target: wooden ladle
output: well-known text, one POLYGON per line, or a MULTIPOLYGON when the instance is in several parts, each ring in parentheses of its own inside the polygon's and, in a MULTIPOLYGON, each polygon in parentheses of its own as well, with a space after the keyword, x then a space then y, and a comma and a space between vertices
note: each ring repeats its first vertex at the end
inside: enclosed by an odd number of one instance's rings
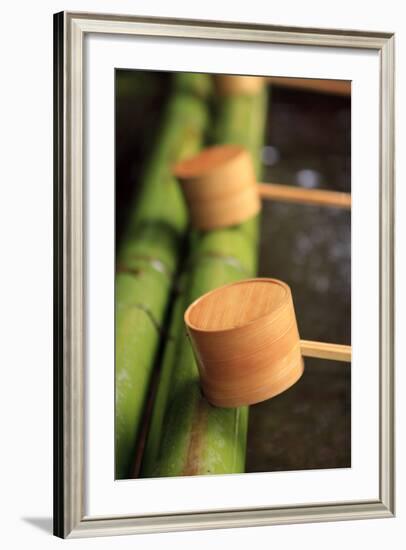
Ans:
POLYGON ((300 340, 291 292, 287 284, 276 279, 266 278, 257 278, 239 281, 216 289, 203 295, 191 304, 185 312, 184 319, 198 365, 202 389, 209 402, 219 407, 235 407, 257 403, 275 396, 288 389, 301 377, 304 368, 303 355, 320 357, 349 361, 351 357, 351 347, 300 340))
POLYGON ((250 153, 244 148, 238 145, 217 145, 203 150, 196 155, 177 163, 173 168, 173 173, 179 180, 189 211, 192 224, 195 228, 203 230, 210 230, 242 223, 257 214, 261 207, 261 200, 275 200, 347 208, 351 208, 351 195, 346 193, 315 189, 306 189, 287 185, 263 183, 257 183, 253 164, 250 153))

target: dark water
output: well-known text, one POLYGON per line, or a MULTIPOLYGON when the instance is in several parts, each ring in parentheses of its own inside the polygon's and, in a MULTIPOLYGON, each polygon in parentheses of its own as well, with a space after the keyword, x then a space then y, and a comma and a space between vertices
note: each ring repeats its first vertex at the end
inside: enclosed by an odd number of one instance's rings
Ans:
MULTIPOLYGON (((349 211, 333 208, 266 202, 262 212, 259 275, 275 277, 283 280, 291 286, 301 338, 306 339, 351 344, 351 216, 349 211)), ((305 372, 301 380, 289 390, 275 398, 250 407, 250 415, 247 460, 247 472, 349 467, 351 463, 351 368, 349 364, 305 358, 305 372)), ((264 167, 264 181, 343 191, 351 191, 350 168, 350 99, 313 93, 274 89, 271 102, 264 160, 270 164, 264 167)))
MULTIPOLYGON (((351 333, 350 273, 351 269, 351 228, 349 211, 330 208, 265 202, 262 215, 259 261, 259 275, 279 278, 291 285, 301 338, 349 344, 351 333)), ((351 366, 344 363, 306 359, 304 376, 296 385, 281 395, 250 408, 250 417, 247 456, 247 472, 303 469, 349 467, 351 460, 350 438, 351 404, 351 366)), ((351 156, 350 130, 351 110, 349 98, 277 88, 272 89, 264 153, 264 181, 343 191, 351 191, 350 166, 351 156)), ((116 121, 116 239, 120 238, 134 191, 142 173, 143 163, 158 133, 167 87, 168 73, 119 71, 117 82, 116 121)))

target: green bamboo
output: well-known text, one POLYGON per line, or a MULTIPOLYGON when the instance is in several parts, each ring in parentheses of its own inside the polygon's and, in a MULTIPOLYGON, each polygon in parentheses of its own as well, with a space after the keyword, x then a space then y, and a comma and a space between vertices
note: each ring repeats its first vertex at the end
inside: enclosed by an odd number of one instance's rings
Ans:
MULTIPOLYGON (((191 254, 180 284, 180 293, 175 306, 170 328, 170 337, 167 343, 157 392, 144 454, 141 475, 145 477, 191 475, 222 473, 236 473, 244 471, 248 420, 248 408, 228 409, 212 407, 201 394, 197 368, 183 322, 183 312, 192 301, 206 292, 221 285, 255 275, 257 258, 258 217, 245 223, 231 228, 198 234, 193 233, 191 237, 191 254)), ((231 96, 219 101, 212 140, 217 143, 237 143, 249 148, 256 163, 258 175, 260 170, 259 153, 263 138, 267 101, 266 92, 253 96, 231 96)))
POLYGON ((179 160, 198 151, 208 122, 207 99, 210 82, 206 75, 190 75, 180 74, 175 77, 174 88, 168 103, 159 136, 144 173, 141 190, 131 210, 127 230, 123 237, 117 256, 116 285, 116 409, 115 413, 116 453, 116 478, 128 477, 134 454, 142 414, 160 338, 160 329, 165 314, 187 224, 187 212, 178 184, 171 174, 171 166, 179 160))

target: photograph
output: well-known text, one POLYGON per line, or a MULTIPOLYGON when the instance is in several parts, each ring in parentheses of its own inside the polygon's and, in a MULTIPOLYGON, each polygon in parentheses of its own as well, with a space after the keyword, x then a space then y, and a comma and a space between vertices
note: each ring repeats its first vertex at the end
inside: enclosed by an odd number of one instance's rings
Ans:
POLYGON ((54 345, 54 534, 66 538, 393 517, 394 511, 394 221, 394 33, 298 27, 100 13, 60 12, 54 17, 54 345))
POLYGON ((405 86, 406 32, 401 2, 383 5, 290 0, 274 5, 256 0, 248 3, 117 0, 59 3, 18 1, 5 3, 1 126, 5 134, 2 162, 4 260, 1 307, 4 314, 2 407, 2 545, 5 549, 54 550, 70 540, 74 550, 213 550, 275 547, 304 550, 397 549, 406 536, 403 468, 406 446, 396 430, 406 409, 402 393, 402 335, 406 328, 406 286, 406 249, 403 245, 406 165, 401 130, 405 86))
POLYGON ((351 468, 351 80, 342 80, 119 69, 115 69, 115 435, 115 476, 116 480, 351 468))

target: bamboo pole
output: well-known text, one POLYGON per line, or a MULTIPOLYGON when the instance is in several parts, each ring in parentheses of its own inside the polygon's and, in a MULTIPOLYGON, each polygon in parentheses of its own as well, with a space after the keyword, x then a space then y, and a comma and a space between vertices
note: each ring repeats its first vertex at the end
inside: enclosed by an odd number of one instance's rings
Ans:
POLYGON ((161 325, 167 306, 174 275, 176 271, 187 222, 187 215, 183 199, 177 183, 170 172, 173 163, 199 150, 207 120, 207 107, 205 98, 211 81, 207 75, 189 75, 181 73, 175 77, 174 90, 170 98, 157 142, 145 170, 140 193, 131 211, 127 229, 120 245, 117 257, 115 314, 116 340, 115 364, 116 372, 116 408, 115 412, 116 440, 116 478, 128 477, 134 455, 140 422, 160 338, 161 325))
POLYGON ((342 192, 317 189, 307 189, 293 186, 271 183, 258 183, 259 193, 260 197, 264 200, 271 200, 283 202, 290 202, 302 204, 316 205, 334 207, 347 209, 351 209, 351 194, 342 192))
MULTIPOLYGON (((245 466, 245 454, 248 420, 248 408, 225 409, 213 408, 202 395, 197 368, 191 347, 186 335, 183 319, 184 310, 194 299, 210 290, 226 283, 255 275, 257 259, 258 220, 255 218, 239 226, 202 233, 191 233, 191 252, 183 278, 171 325, 147 440, 141 473, 143 477, 189 475, 242 472, 245 466)), ((264 90, 251 96, 237 94, 232 97, 224 97, 219 100, 213 140, 218 143, 233 143, 242 144, 250 150, 259 169, 259 154, 263 139, 267 100, 264 90)))

